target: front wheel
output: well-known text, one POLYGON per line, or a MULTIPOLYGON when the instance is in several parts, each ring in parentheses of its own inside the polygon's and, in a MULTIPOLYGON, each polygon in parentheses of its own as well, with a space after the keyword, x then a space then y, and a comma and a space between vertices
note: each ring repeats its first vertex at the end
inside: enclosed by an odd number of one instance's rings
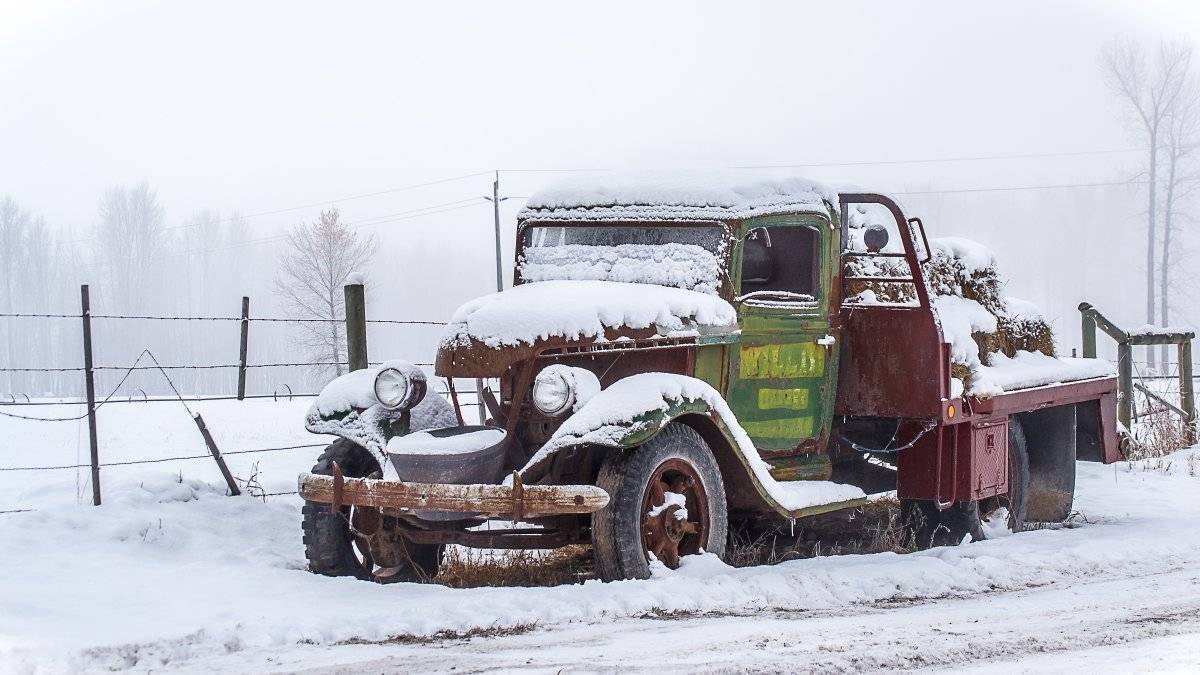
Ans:
POLYGON ((966 541, 979 541, 993 537, 1002 532, 1019 532, 1024 529, 1028 510, 1029 466, 1027 443, 1020 423, 1015 418, 1008 421, 1009 491, 1006 495, 978 501, 957 503, 944 510, 938 510, 933 502, 925 500, 902 500, 902 519, 914 544, 919 548, 960 544, 966 541))
MULTIPOLYGON (((443 547, 435 544, 416 544, 403 537, 403 525, 398 518, 383 515, 377 508, 349 506, 334 511, 329 503, 305 502, 302 511, 303 542, 310 571, 327 576, 348 576, 385 583, 404 581, 429 581, 437 574, 443 547)), ((332 475, 335 462, 345 477, 377 477, 381 475, 379 463, 369 451, 346 439, 340 439, 329 445, 312 470, 313 474, 332 475)))
POLYGON ((678 568, 682 556, 704 552, 723 557, 727 535, 727 509, 723 480, 711 450, 695 430, 681 423, 671 423, 653 438, 637 448, 610 451, 600 469, 596 484, 610 493, 610 504, 592 516, 592 539, 597 576, 605 581, 650 577, 650 561, 657 561, 669 568, 678 568))

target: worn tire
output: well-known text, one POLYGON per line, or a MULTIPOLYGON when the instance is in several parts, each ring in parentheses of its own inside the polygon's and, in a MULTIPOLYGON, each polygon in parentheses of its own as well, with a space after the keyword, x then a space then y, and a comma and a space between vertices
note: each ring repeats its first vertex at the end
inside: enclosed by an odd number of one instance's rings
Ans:
POLYGON ((979 541, 987 539, 982 520, 990 512, 1000 507, 1009 509, 1008 526, 1012 532, 1019 532, 1025 528, 1029 489, 1029 460, 1027 443, 1021 424, 1015 418, 1008 421, 1009 472, 1009 493, 1001 497, 980 501, 960 502, 940 512, 931 500, 902 500, 902 520, 912 540, 918 548, 958 545, 966 540, 979 541))
POLYGON ((695 430, 681 423, 672 423, 643 445, 632 449, 610 451, 603 462, 595 483, 610 494, 610 504, 592 516, 592 540, 597 576, 604 581, 650 577, 649 560, 643 538, 643 521, 642 506, 652 479, 660 467, 672 460, 680 460, 689 466, 702 484, 702 492, 707 496, 708 541, 702 545, 704 551, 723 558, 728 534, 728 514, 723 480, 711 450, 695 430))
MULTIPOLYGON (((306 501, 302 508, 302 527, 306 558, 310 571, 327 576, 352 576, 359 579, 383 582, 412 581, 428 581, 437 574, 443 547, 439 545, 418 545, 394 536, 404 550, 405 563, 396 572, 380 578, 364 567, 355 553, 352 534, 349 525, 350 507, 343 507, 340 513, 335 513, 329 504, 306 501)), ((340 439, 331 444, 319 457, 311 473, 332 476, 332 466, 335 461, 345 477, 367 477, 381 475, 380 464, 369 451, 348 440, 340 439)), ((394 518, 383 516, 383 528, 399 528, 399 522, 394 518)))

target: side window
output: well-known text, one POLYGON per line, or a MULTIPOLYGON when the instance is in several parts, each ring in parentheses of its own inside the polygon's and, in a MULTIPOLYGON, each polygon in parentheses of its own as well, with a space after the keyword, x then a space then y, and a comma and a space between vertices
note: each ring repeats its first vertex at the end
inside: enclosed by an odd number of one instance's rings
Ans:
POLYGON ((820 294, 819 273, 819 233, 812 228, 801 226, 786 226, 770 228, 755 228, 748 233, 743 243, 742 272, 740 295, 744 297, 750 294, 775 300, 787 300, 797 302, 814 302, 820 294))

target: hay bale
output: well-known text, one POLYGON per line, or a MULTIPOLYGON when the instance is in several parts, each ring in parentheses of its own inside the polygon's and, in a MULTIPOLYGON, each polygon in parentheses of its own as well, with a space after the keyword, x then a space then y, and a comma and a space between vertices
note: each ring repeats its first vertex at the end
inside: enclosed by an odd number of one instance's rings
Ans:
MULTIPOLYGON (((909 276, 907 264, 903 261, 894 259, 850 257, 846 259, 843 274, 848 277, 861 276, 905 277, 909 276)), ((904 303, 915 299, 915 292, 911 284, 902 282, 850 281, 846 287, 847 297, 852 297, 868 290, 874 292, 876 301, 886 303, 904 303)))
MULTIPOLYGON (((972 337, 978 346, 978 362, 974 364, 952 362, 952 377, 961 379, 968 391, 974 378, 973 368, 979 365, 993 365, 992 355, 1000 353, 1011 358, 1019 351, 1034 351, 1055 357, 1053 332, 1036 308, 1024 302, 1007 298, 1003 294, 1005 283, 1000 275, 993 255, 985 247, 967 240, 953 238, 933 241, 930 259, 921 266, 931 296, 956 296, 975 301, 997 319, 997 330, 991 333, 975 332, 972 337)), ((908 263, 900 258, 846 258, 844 269, 845 276, 908 276, 908 263)), ((848 297, 870 290, 878 302, 899 303, 915 300, 915 292, 911 284, 901 283, 853 281, 847 285, 848 297)))
POLYGON ((969 365, 953 362, 951 364, 951 377, 958 379, 963 383, 965 392, 970 390, 974 382, 974 372, 969 365))
POLYGON ((1005 342, 1003 352, 1010 357, 1014 356, 1017 351, 1039 352, 1052 357, 1056 356, 1052 329, 1046 321, 1039 317, 999 317, 998 322, 998 331, 1005 334, 1005 342))

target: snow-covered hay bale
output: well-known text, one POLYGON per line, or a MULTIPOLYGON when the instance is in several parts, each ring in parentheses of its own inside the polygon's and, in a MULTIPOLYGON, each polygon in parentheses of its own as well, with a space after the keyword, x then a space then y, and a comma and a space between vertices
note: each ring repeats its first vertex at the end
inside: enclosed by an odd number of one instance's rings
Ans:
MULTIPOLYGON (((971 392, 978 367, 995 365, 995 354, 1012 359, 1019 351, 1038 352, 1047 356, 1055 356, 1053 331, 1035 305, 1003 294, 1005 283, 999 272, 996 257, 986 246, 966 239, 950 237, 930 241, 930 260, 922 265, 922 271, 945 338, 952 346, 952 377, 962 381, 966 390, 971 392)), ((847 295, 856 296, 866 303, 904 303, 916 300, 911 284, 879 281, 853 281, 848 284, 847 295)), ((903 259, 848 257, 843 270, 847 276, 908 277, 908 265, 903 259)), ((863 250, 860 232, 851 230, 851 247, 863 250)))

